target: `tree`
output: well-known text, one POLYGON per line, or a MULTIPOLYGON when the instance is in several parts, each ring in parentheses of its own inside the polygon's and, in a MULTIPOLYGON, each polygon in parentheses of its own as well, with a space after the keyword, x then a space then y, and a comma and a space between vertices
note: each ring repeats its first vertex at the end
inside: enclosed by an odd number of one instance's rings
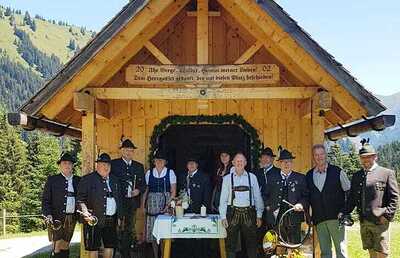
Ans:
POLYGON ((32 20, 31 24, 30 25, 31 30, 35 32, 37 28, 37 26, 35 20, 32 20))
POLYGON ((9 23, 11 27, 12 25, 14 28, 16 24, 14 15, 12 14, 11 14, 9 19, 9 23))
POLYGON ((76 44, 74 39, 70 39, 69 43, 67 47, 71 50, 72 50, 72 51, 76 49, 76 44))
POLYGON ((32 21, 30 15, 28 11, 26 11, 24 17, 24 19, 23 20, 25 25, 31 25, 32 21))
MULTIPOLYGON (((48 176, 56 174, 59 172, 57 162, 61 154, 59 140, 55 137, 39 132, 34 132, 29 134, 27 142, 27 150, 28 154, 29 168, 26 172, 26 179, 27 185, 26 190, 21 202, 21 214, 40 214, 41 210, 41 197, 44 185, 48 176)), ((42 227, 42 220, 39 218, 21 218, 21 231, 28 232, 38 230, 42 227)))
POLYGON ((328 154, 328 158, 329 162, 340 167, 345 170, 350 179, 354 173, 360 169, 360 165, 357 153, 353 145, 350 142, 350 146, 346 146, 345 148, 348 148, 348 152, 343 151, 343 149, 340 145, 335 143, 331 146, 330 147, 328 154))
POLYGON ((12 11, 10 7, 7 7, 5 12, 5 16, 10 16, 12 13, 12 11))
MULTIPOLYGON (((26 189, 25 171, 28 166, 25 144, 21 139, 18 130, 8 125, 6 121, 6 114, 4 108, 0 108, 0 130, 1 132, 0 137, 0 208, 5 209, 10 213, 15 215, 20 212, 21 203, 21 199, 26 189)), ((18 221, 16 220, 11 220, 10 224, 6 225, 9 232, 15 232, 19 230, 18 221)))

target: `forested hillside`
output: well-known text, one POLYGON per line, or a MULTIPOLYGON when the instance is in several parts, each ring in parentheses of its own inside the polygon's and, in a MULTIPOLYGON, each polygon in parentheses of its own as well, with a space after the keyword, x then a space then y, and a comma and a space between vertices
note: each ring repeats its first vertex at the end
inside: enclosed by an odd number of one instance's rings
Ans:
POLYGON ((43 82, 51 77, 65 63, 79 51, 95 34, 95 33, 84 28, 75 26, 62 21, 48 20, 39 15, 32 15, 28 12, 24 12, 20 10, 14 10, 8 7, 0 6, 0 102, 9 110, 15 110, 35 92, 42 86, 43 82))

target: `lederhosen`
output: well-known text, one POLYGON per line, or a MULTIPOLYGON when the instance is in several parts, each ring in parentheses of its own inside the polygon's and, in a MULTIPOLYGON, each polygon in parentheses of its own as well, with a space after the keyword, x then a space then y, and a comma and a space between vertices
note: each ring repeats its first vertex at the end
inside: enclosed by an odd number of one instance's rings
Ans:
POLYGON ((148 189, 148 193, 146 201, 146 241, 148 242, 156 240, 152 234, 154 223, 157 216, 161 214, 161 212, 165 207, 170 199, 170 191, 171 187, 170 178, 170 169, 168 168, 165 176, 161 178, 154 177, 153 173, 153 169, 150 170, 149 175, 148 189))
MULTIPOLYGON (((77 217, 75 213, 65 213, 65 217, 62 228, 58 231, 49 229, 48 234, 49 232, 49 237, 52 241, 65 240, 66 242, 70 242, 72 238, 77 221, 77 217)), ((74 192, 70 192, 68 191, 66 195, 68 197, 66 198, 71 197, 76 198, 76 193, 74 192)))
MULTIPOLYGON (((91 226, 86 223, 84 225, 84 232, 85 246, 86 250, 91 251, 96 251, 100 249, 102 242, 105 249, 106 248, 117 248, 117 234, 116 230, 117 220, 117 212, 113 215, 104 215, 104 225, 99 225, 91 226)), ((107 186, 106 195, 102 198, 114 198, 114 194, 111 189, 111 184, 109 190, 107 186)))
POLYGON ((67 242, 70 242, 72 238, 77 220, 77 217, 75 211, 75 207, 73 213, 66 213, 67 203, 67 197, 74 197, 76 202, 77 183, 77 179, 79 183, 79 177, 72 176, 72 187, 74 188, 74 192, 68 191, 68 182, 62 174, 58 174, 49 178, 44 190, 43 197, 47 201, 41 200, 47 203, 47 208, 43 213, 45 216, 52 215, 53 221, 57 220, 61 222, 62 226, 59 230, 54 230, 50 225, 48 228, 48 233, 49 241, 54 241, 63 240, 67 242))
POLYGON ((226 243, 226 248, 228 257, 234 257, 236 250, 237 240, 240 233, 246 241, 247 254, 249 258, 256 258, 257 242, 256 211, 255 207, 253 203, 253 196, 252 192, 251 185, 250 173, 248 173, 248 186, 234 186, 234 173, 231 173, 231 198, 230 203, 227 208, 227 213, 226 217, 228 222, 227 234, 226 243), (232 204, 235 197, 235 192, 244 192, 249 191, 249 195, 250 205, 247 207, 236 207, 232 204))
MULTIPOLYGON (((294 220, 293 220, 291 215, 288 215, 284 217, 282 224, 280 228, 282 236, 282 237, 286 242, 293 243, 299 243, 301 240, 301 223, 294 220)), ((278 233, 278 228, 281 218, 285 212, 291 208, 287 203, 283 202, 283 200, 288 200, 289 188, 288 179, 287 177, 284 183, 283 182, 282 191, 282 198, 280 204, 279 212, 276 221, 275 229, 278 233)))

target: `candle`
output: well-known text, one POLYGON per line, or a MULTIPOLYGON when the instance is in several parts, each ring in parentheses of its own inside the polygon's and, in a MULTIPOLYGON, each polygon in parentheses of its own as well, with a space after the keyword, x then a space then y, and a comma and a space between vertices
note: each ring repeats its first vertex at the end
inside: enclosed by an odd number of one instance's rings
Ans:
POLYGON ((206 217, 207 216, 206 209, 206 208, 203 204, 201 207, 201 214, 199 214, 203 217, 206 217))

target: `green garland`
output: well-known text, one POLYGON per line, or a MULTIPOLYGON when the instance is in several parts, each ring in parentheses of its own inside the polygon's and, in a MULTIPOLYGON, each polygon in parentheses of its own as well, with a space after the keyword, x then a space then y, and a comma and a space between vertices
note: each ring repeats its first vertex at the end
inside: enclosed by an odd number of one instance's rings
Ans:
POLYGON ((202 124, 214 124, 218 125, 227 124, 234 124, 239 126, 250 136, 250 140, 252 163, 253 167, 258 167, 258 163, 262 146, 261 142, 258 135, 257 130, 240 115, 235 114, 231 115, 226 115, 220 114, 218 115, 201 115, 189 116, 175 115, 169 116, 161 120, 159 124, 154 127, 152 135, 150 139, 150 143, 149 162, 152 162, 154 153, 157 149, 159 137, 166 131, 169 126, 174 125, 202 124))

